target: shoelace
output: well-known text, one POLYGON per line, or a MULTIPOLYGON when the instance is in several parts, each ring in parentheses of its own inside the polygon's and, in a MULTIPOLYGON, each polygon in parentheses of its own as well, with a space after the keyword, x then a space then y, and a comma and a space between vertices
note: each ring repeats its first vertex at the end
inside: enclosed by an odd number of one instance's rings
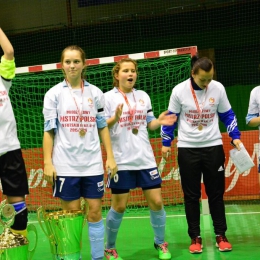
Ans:
POLYGON ((161 250, 162 248, 163 253, 167 253, 168 252, 168 248, 166 247, 168 247, 168 243, 166 242, 164 242, 164 243, 160 245, 161 250))
POLYGON ((112 255, 112 256, 117 257, 118 257, 117 251, 114 249, 107 249, 106 251, 112 255))

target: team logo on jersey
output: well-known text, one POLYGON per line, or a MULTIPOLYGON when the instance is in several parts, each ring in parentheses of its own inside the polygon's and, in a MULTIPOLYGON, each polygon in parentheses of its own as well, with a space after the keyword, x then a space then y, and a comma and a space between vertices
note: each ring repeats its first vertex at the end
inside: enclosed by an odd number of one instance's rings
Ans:
POLYGON ((144 106, 145 105, 144 100, 140 99, 139 98, 139 102, 141 106, 144 106))
POLYGON ((92 108, 93 106, 93 100, 90 98, 88 98, 88 102, 90 107, 92 108))
POLYGON ((215 99, 211 97, 210 99, 209 97, 209 102, 210 104, 214 104, 215 103, 215 99))

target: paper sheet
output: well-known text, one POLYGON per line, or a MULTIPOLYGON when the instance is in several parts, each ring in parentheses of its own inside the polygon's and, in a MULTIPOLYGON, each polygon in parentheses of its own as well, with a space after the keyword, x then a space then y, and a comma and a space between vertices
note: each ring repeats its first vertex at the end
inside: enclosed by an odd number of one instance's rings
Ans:
POLYGON ((237 169, 240 173, 242 173, 251 168, 255 165, 247 151, 243 144, 241 142, 240 147, 240 151, 239 151, 235 148, 229 151, 230 155, 230 156, 237 169))

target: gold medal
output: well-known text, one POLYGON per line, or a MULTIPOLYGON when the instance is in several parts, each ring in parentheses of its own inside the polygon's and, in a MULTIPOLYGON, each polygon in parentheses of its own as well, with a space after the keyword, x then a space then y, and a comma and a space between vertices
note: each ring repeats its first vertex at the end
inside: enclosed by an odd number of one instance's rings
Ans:
POLYGON ((14 209, 13 205, 9 204, 5 204, 5 205, 2 210, 2 213, 3 217, 7 218, 11 218, 15 213, 15 209, 14 209))
POLYGON ((203 126, 200 124, 199 123, 198 130, 201 131, 203 130, 203 126))
POLYGON ((137 135, 138 133, 138 129, 137 128, 133 128, 132 131, 133 134, 137 135))
POLYGON ((80 129, 79 133, 80 137, 84 137, 86 134, 86 130, 84 129, 80 129))

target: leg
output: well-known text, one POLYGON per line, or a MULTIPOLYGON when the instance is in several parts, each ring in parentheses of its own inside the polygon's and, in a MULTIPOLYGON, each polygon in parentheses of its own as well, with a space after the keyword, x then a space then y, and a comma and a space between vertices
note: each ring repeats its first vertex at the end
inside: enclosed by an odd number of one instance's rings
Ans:
POLYGON ((12 232, 23 235, 23 236, 27 237, 27 230, 26 230, 28 219, 28 210, 26 206, 25 199, 25 197, 20 196, 22 197, 7 196, 7 203, 11 204, 14 206, 16 213, 13 225, 11 227, 12 232))
POLYGON ((3 194, 5 194, 7 198, 7 203, 13 204, 15 209, 16 213, 13 225, 11 226, 12 232, 20 234, 27 237, 27 230, 26 230, 28 219, 28 212, 25 201, 25 195, 29 193, 29 189, 28 184, 27 175, 24 162, 22 155, 21 148, 13 151, 8 152, 0 156, 0 171, 1 181, 3 189, 3 194))
POLYGON ((156 188, 154 189, 145 189, 144 192, 145 197, 148 203, 149 209, 150 207, 150 212, 151 224, 153 228, 155 236, 153 241, 157 244, 162 244, 166 241, 164 241, 165 237, 165 231, 166 215, 165 211, 163 207, 163 203, 161 193, 161 188, 156 188))
POLYGON ((203 151, 203 178, 208 199, 211 216, 213 221, 214 229, 216 235, 224 235, 227 229, 225 213, 225 209, 223 197, 225 189, 225 174, 224 167, 225 157, 222 144, 218 146, 205 148, 203 151))
POLYGON ((129 190, 124 191, 127 193, 116 193, 122 190, 120 190, 112 189, 112 204, 110 209, 107 215, 106 222, 106 237, 107 235, 106 242, 106 247, 107 249, 111 249, 116 248, 116 242, 118 231, 120 227, 124 213, 126 208, 129 195, 129 190))
POLYGON ((101 208, 101 203, 102 203, 101 199, 91 199, 87 198, 86 200, 88 204, 89 209, 87 218, 88 222, 88 229, 89 237, 91 248, 91 252, 92 260, 102 260, 104 256, 104 238, 105 232, 104 225, 102 217, 101 208))
POLYGON ((178 160, 181 179, 181 183, 184 194, 185 207, 186 217, 188 225, 188 233, 191 238, 192 239, 196 237, 200 236, 200 206, 199 202, 201 195, 201 160, 200 149, 196 148, 178 148, 178 160))

